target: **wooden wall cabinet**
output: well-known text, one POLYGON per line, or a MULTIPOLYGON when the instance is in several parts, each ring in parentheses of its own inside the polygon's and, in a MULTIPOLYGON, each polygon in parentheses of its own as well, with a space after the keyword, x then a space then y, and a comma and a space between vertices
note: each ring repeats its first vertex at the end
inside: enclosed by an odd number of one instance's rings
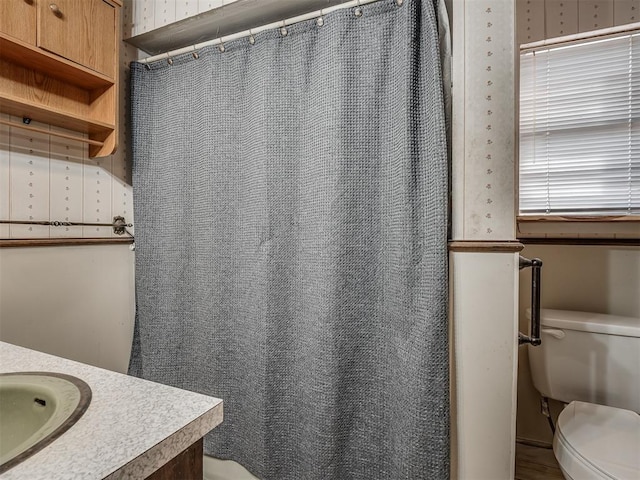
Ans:
POLYGON ((0 3, 0 31, 31 45, 36 45, 36 15, 35 0, 2 0, 0 3))
MULTIPOLYGON (((118 57, 120 34, 120 0, 0 0, 0 112, 42 122, 87 134, 87 138, 78 135, 78 139, 89 144, 89 156, 94 157, 111 155, 117 147, 118 57)), ((20 123, 21 128, 40 130, 20 123)), ((11 124, 4 120, 0 120, 3 124, 11 124)))

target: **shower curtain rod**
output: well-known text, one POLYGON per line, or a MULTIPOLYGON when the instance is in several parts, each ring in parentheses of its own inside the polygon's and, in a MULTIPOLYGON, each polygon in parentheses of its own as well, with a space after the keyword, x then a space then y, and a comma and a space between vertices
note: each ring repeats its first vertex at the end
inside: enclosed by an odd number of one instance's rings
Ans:
MULTIPOLYGON (((381 0, 353 0, 345 3, 314 11, 309 13, 250 29, 204 42, 148 57, 138 61, 142 63, 147 64, 161 60, 166 60, 170 63, 172 63, 171 57, 190 52, 197 54, 197 50, 207 46, 218 45, 244 37, 249 37, 263 31, 280 27, 281 28, 312 19, 321 17, 334 11, 350 8, 357 8, 364 5, 376 2, 381 0)), ((398 5, 402 5, 405 0, 395 0, 398 5)))

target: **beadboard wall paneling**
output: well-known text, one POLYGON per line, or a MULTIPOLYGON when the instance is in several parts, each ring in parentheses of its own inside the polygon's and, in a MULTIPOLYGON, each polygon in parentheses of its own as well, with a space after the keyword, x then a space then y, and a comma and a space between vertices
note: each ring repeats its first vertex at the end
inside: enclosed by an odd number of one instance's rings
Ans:
POLYGON ((600 0, 580 0, 578 4, 578 28, 579 32, 585 32, 609 27, 613 26, 614 11, 614 4, 613 0, 604 1, 600 0))
MULTIPOLYGON (((519 34, 518 40, 518 44, 532 42, 539 38, 540 32, 545 32, 545 12, 549 10, 544 8, 536 8, 540 3, 544 4, 546 0, 517 0, 517 13, 519 22, 517 26, 519 34)), ((558 3, 576 2, 578 0, 560 0, 558 3)), ((548 2, 553 0, 547 0, 548 2)))
MULTIPOLYGON (((8 150, 4 151, 9 158, 9 170, 8 174, 10 179, 9 220, 49 220, 49 136, 41 133, 31 132, 21 129, 9 128, 9 141, 8 150)), ((28 226, 16 225, 10 227, 10 238, 45 238, 49 236, 49 227, 43 226, 28 226)), ((49 128, 45 125, 33 121, 33 126, 43 128, 49 128)), ((17 118, 8 118, 4 120, 21 121, 17 118)))
POLYGON ((131 30, 125 33, 125 38, 141 34, 180 20, 232 3, 237 0, 134 0, 132 3, 132 20, 131 30))
MULTIPOLYGON (((545 22, 540 30, 537 30, 531 40, 526 39, 527 42, 562 36, 577 33, 579 30, 578 21, 579 17, 578 12, 578 0, 546 0, 546 2, 537 2, 535 10, 542 11, 545 22)), ((516 14, 520 19, 520 11, 516 14)))
MULTIPOLYGON (((126 158, 122 151, 115 155, 93 159, 88 158, 88 147, 85 143, 2 125, 0 130, 0 217, 4 220, 55 221, 111 223, 113 216, 122 215, 131 223, 131 187, 127 178, 126 158)), ((0 238, 112 237, 112 229, 105 227, 54 227, 31 225, 0 225, 0 238)), ((35 122, 30 125, 49 130, 55 128, 62 133, 66 130, 35 122)), ((3 120, 20 123, 22 118, 1 114, 3 120)))
POLYGON ((517 37, 518 45, 556 37, 632 23, 640 22, 640 0, 516 0, 517 10, 517 37))
MULTIPOLYGON (((88 146, 80 142, 6 126, 0 124, 0 220, 62 221, 101 223, 111 223, 114 216, 123 215, 128 223, 133 223, 132 188, 127 158, 128 144, 126 133, 128 129, 128 75, 129 63, 137 58, 137 50, 121 41, 120 64, 120 133, 118 150, 114 155, 93 159, 88 158, 88 146)), ((59 227, 0 224, 0 238, 10 239, 55 238, 90 238, 117 237, 109 227, 59 227)), ((129 32, 132 27, 132 7, 126 1, 122 9, 124 30, 129 32)), ((1 119, 20 124, 23 119, 0 113, 1 119)), ((31 125, 48 130, 66 131, 33 121, 31 125)))
POLYGON ((614 25, 621 25, 629 23, 635 23, 640 21, 640 0, 616 0, 614 4, 613 21, 614 25))
MULTIPOLYGON (((82 198, 83 188, 83 166, 86 161, 86 150, 81 142, 74 142, 51 136, 50 141, 49 159, 50 201, 50 218, 66 221, 83 218, 82 198)), ((76 238, 83 236, 82 227, 60 227, 55 229, 56 236, 76 238)))
POLYGON ((453 22, 453 129, 452 148, 453 152, 452 179, 452 240, 468 240, 508 241, 515 239, 515 218, 514 173, 515 139, 514 97, 515 93, 514 4, 503 0, 476 0, 454 3, 453 22))

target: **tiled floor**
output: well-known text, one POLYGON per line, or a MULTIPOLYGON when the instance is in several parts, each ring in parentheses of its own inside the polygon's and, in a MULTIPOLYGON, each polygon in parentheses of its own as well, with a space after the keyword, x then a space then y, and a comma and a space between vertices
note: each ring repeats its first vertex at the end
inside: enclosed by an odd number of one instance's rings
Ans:
POLYGON ((516 457, 515 480, 565 480, 560 470, 557 462, 551 449, 516 443, 516 457))

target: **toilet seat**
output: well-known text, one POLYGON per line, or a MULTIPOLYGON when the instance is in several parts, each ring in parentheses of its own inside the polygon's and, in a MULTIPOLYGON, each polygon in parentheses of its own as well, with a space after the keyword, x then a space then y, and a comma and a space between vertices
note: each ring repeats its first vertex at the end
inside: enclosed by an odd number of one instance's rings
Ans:
POLYGON ((626 480, 637 480, 640 476, 640 415, 628 410, 582 402, 574 400, 563 410, 559 417, 553 443, 554 453, 565 476, 570 479, 580 480, 603 479, 626 480))

